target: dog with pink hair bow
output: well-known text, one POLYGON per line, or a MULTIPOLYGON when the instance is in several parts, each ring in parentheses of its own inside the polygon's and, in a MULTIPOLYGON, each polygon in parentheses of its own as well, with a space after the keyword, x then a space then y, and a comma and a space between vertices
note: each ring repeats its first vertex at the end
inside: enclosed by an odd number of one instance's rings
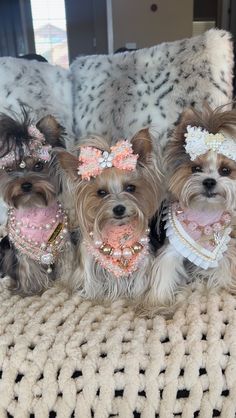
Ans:
POLYGON ((135 299, 141 297, 147 289, 149 284, 152 258, 149 242, 149 223, 162 201, 162 181, 153 156, 153 144, 148 129, 142 129, 130 140, 118 139, 114 146, 110 146, 105 138, 98 136, 90 136, 79 145, 79 157, 64 151, 59 152, 58 156, 61 166, 68 175, 68 183, 75 198, 76 214, 82 237, 78 249, 79 264, 68 284, 72 290, 77 290, 84 298, 109 299, 115 299, 120 296, 135 299))
POLYGON ((0 275, 10 277, 10 291, 26 296, 27 295, 40 294, 54 283, 58 276, 70 274, 74 250, 70 234, 67 215, 63 208, 63 202, 65 194, 63 187, 63 178, 58 167, 58 161, 54 149, 64 148, 65 136, 65 130, 52 115, 46 115, 33 125, 33 116, 29 111, 22 107, 20 114, 6 114, 0 113, 0 198, 4 203, 3 209, 8 208, 5 221, 4 230, 1 226, 0 234, 6 233, 0 243, 0 275))

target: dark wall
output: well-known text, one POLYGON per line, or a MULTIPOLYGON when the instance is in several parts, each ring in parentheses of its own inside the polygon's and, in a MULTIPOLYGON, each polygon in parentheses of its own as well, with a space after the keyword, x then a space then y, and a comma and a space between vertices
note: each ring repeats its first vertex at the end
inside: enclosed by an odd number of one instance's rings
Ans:
POLYGON ((236 2, 235 0, 231 0, 230 15, 230 31, 233 35, 235 44, 236 42, 236 2))
POLYGON ((101 53, 107 53, 107 40, 106 7, 106 0, 66 0, 65 2, 67 23, 67 29, 69 50, 70 62, 79 55, 85 55, 101 53))
POLYGON ((21 15, 20 9, 19 0, 12 0, 10 1, 0 1, 0 56, 15 56, 26 53, 26 49, 21 19, 20 17, 21 15))
POLYGON ((218 7, 218 3, 220 3, 216 0, 194 0, 194 20, 215 20, 217 19, 218 7))

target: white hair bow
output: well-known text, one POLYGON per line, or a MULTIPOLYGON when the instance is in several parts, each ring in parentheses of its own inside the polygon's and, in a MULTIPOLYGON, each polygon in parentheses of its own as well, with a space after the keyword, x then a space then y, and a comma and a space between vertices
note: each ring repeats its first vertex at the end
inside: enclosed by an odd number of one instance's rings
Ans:
POLYGON ((204 154, 211 150, 223 155, 230 159, 236 161, 236 141, 229 137, 227 137, 221 133, 214 134, 210 133, 206 130, 200 127, 188 125, 187 128, 187 133, 185 133, 186 143, 185 148, 186 152, 190 155, 190 159, 193 161, 199 156, 204 154))

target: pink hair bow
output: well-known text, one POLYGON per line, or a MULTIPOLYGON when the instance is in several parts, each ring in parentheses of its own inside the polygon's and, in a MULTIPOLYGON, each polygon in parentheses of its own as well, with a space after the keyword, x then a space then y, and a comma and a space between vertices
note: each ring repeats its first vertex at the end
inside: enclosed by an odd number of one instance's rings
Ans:
MULTIPOLYGON (((28 142, 28 146, 23 145, 24 149, 24 156, 27 157, 27 156, 41 160, 45 162, 50 161, 51 157, 49 152, 52 148, 51 145, 45 145, 45 136, 33 125, 28 126, 28 134, 34 138, 28 142)), ((16 159, 19 159, 19 157, 15 151, 11 151, 0 159, 0 169, 4 169, 6 167, 10 166, 14 163, 16 159)), ((21 162, 20 165, 21 168, 23 168, 27 165, 23 162, 21 162)))
POLYGON ((30 125, 28 129, 28 132, 34 139, 29 142, 29 146, 30 154, 33 157, 38 158, 46 162, 51 160, 51 156, 49 152, 52 148, 52 146, 50 145, 44 145, 46 141, 44 135, 38 130, 36 126, 32 125, 30 125))
POLYGON ((78 170, 78 174, 81 175, 82 179, 88 180, 92 177, 95 177, 101 174, 104 169, 108 168, 115 167, 121 170, 127 170, 131 171, 135 169, 137 163, 138 155, 133 154, 132 144, 125 140, 121 140, 115 145, 111 147, 111 152, 106 151, 102 151, 94 147, 86 146, 81 148, 79 159, 80 164, 78 170))

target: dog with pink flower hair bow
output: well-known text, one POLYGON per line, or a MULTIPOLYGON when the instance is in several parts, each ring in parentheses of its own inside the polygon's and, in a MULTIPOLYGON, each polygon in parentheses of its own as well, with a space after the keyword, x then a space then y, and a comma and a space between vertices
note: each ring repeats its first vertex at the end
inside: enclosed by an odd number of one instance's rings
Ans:
POLYGON ((81 142, 76 156, 64 151, 59 151, 58 156, 61 166, 68 175, 68 183, 75 199, 76 214, 82 237, 78 249, 79 266, 75 271, 69 285, 72 290, 77 290, 84 298, 109 299, 115 299, 120 296, 135 299, 141 297, 149 286, 149 276, 152 260, 152 256, 149 243, 149 223, 156 212, 162 201, 162 180, 153 157, 153 144, 148 129, 142 129, 130 140, 118 139, 114 146, 110 146, 105 138, 98 136, 91 136, 81 142))

